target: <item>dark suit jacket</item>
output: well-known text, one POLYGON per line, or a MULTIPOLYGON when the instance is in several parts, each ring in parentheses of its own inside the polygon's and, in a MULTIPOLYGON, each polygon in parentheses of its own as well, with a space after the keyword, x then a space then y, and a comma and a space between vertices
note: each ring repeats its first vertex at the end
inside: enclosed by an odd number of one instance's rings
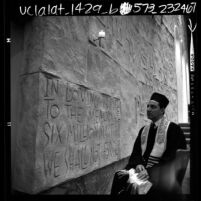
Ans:
MULTIPOLYGON (((182 130, 181 129, 178 125, 172 122, 171 122, 167 131, 167 140, 166 149, 161 158, 159 162, 161 165, 167 162, 174 160, 176 154, 176 150, 179 149, 186 149, 186 142, 185 137, 182 130)), ((137 165, 141 164, 145 166, 146 166, 147 160, 149 158, 144 158, 144 156, 142 156, 141 143, 141 137, 142 131, 144 127, 140 129, 140 130, 136 140, 134 144, 133 150, 128 163, 125 169, 136 168, 137 165)), ((148 143, 152 136, 148 135, 148 143)), ((148 149, 148 144, 147 147, 148 149)))
MULTIPOLYGON (((176 151, 179 149, 187 149, 185 137, 180 127, 176 123, 171 122, 167 131, 167 140, 166 149, 161 158, 159 163, 147 169, 149 176, 149 180, 152 182, 153 186, 149 192, 149 194, 176 194, 181 193, 181 184, 178 178, 179 172, 175 166, 175 162, 176 151)), ((156 130, 154 131, 150 129, 147 142, 147 148, 145 148, 150 150, 146 153, 146 149, 142 157, 141 142, 141 136, 143 128, 141 128, 134 144, 133 150, 128 163, 125 169, 136 168, 137 165, 141 164, 146 167, 147 162, 150 154, 152 150, 155 139, 156 130)))
MULTIPOLYGON (((167 140, 166 149, 161 158, 158 164, 152 167, 147 169, 149 175, 149 179, 153 184, 152 188, 148 192, 149 195, 153 195, 158 197, 160 193, 164 200, 164 191, 168 195, 175 193, 181 192, 181 187, 176 181, 175 183, 176 178, 175 174, 174 163, 177 149, 187 149, 186 144, 185 137, 182 130, 179 126, 172 122, 169 125, 167 132, 167 140)), ((150 129, 147 142, 147 147, 143 156, 142 157, 141 142, 141 136, 143 128, 141 128, 134 144, 133 150, 128 163, 125 168, 128 170, 132 168, 136 168, 137 165, 141 164, 146 167, 147 161, 150 154, 152 150, 155 139, 156 130, 150 129)), ((112 194, 118 194, 120 191, 126 194, 131 194, 127 189, 128 185, 127 181, 129 176, 128 174, 118 176, 116 172, 113 183, 112 190, 112 194)))

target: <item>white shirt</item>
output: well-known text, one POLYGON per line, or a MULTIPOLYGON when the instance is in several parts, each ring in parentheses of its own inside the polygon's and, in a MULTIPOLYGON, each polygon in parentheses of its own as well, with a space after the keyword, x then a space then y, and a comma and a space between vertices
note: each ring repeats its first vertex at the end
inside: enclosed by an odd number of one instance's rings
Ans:
POLYGON ((160 118, 160 119, 155 122, 156 123, 152 122, 153 123, 155 124, 155 128, 156 128, 160 125, 162 118, 160 118))

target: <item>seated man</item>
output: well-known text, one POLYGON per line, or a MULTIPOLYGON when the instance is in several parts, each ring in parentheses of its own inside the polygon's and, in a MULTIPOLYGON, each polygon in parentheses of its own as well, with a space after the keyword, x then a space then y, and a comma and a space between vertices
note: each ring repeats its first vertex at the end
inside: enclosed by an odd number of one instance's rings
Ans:
POLYGON ((150 189, 147 194, 162 193, 180 193, 181 189, 177 181, 175 173, 175 169, 173 161, 175 160, 176 152, 179 149, 187 149, 186 144, 185 137, 180 127, 176 124, 167 120, 168 119, 164 116, 166 107, 170 101, 163 95, 158 93, 153 93, 147 106, 147 116, 152 122, 148 125, 141 128, 134 144, 133 150, 128 163, 124 170, 121 170, 115 173, 115 174, 112 186, 111 194, 139 194, 139 192, 135 189, 137 185, 133 185, 133 182, 130 182, 131 170, 134 169, 134 172, 137 173, 137 177, 143 181, 149 181, 152 185, 150 189))

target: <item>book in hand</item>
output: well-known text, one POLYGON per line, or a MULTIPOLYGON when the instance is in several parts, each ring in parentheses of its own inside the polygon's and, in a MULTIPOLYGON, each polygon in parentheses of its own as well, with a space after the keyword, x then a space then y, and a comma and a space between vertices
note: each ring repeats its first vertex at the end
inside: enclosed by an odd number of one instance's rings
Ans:
POLYGON ((130 168, 129 172, 128 170, 129 176, 128 182, 134 186, 132 187, 136 189, 133 189, 133 192, 136 192, 133 194, 146 194, 150 189, 152 185, 152 183, 150 181, 146 180, 145 181, 140 179, 136 176, 139 174, 134 171, 136 170, 132 168, 131 170, 130 168))

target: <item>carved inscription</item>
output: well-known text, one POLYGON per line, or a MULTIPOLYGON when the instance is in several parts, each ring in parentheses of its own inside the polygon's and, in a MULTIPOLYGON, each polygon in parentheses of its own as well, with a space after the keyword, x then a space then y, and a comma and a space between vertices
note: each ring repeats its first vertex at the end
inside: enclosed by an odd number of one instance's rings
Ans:
POLYGON ((120 149, 119 141, 120 135, 120 127, 121 107, 119 99, 91 90, 83 86, 59 80, 52 77, 42 76, 44 86, 41 95, 41 99, 44 110, 43 111, 43 117, 41 123, 41 138, 43 145, 43 171, 46 178, 61 178, 61 181, 71 178, 76 177, 108 164, 119 159, 120 149))

